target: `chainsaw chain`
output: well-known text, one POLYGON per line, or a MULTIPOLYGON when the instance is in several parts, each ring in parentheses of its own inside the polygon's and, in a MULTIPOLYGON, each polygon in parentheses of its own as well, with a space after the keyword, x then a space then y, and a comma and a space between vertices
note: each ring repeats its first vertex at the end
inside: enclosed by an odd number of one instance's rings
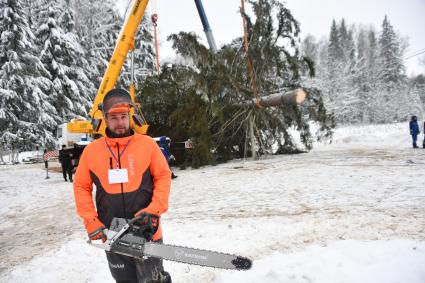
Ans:
MULTIPOLYGON (((148 243, 151 245, 157 246, 161 246, 165 245, 170 247, 179 248, 183 248, 201 251, 218 254, 219 255, 225 255, 232 256, 236 259, 237 257, 242 258, 251 262, 251 260, 245 257, 242 257, 227 253, 219 252, 208 250, 190 247, 184 246, 180 246, 169 244, 162 244, 151 242, 148 243)), ((177 262, 185 264, 190 264, 199 266, 210 267, 219 269, 232 270, 244 270, 242 269, 234 268, 214 267, 210 265, 205 265, 198 262, 188 260, 184 261, 177 260, 176 258, 170 258, 162 257, 163 259, 175 262, 177 262)), ((147 254, 144 253, 145 256, 155 257, 155 256, 147 254)))

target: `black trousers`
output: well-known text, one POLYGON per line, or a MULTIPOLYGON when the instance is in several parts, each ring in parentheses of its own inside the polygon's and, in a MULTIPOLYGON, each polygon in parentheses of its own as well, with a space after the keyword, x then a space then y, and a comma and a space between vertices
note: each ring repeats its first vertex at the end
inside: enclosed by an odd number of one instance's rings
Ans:
MULTIPOLYGON (((162 259, 155 258, 151 257, 141 260, 126 256, 114 253, 106 252, 106 256, 107 258, 110 271, 113 277, 117 283, 171 283, 171 278, 168 272, 165 272, 163 266, 162 259)), ((162 239, 157 241, 158 242, 162 243, 162 239)))
POLYGON ((67 167, 63 167, 62 165, 62 171, 64 180, 67 181, 67 174, 68 176, 70 181, 72 181, 72 166, 67 167))

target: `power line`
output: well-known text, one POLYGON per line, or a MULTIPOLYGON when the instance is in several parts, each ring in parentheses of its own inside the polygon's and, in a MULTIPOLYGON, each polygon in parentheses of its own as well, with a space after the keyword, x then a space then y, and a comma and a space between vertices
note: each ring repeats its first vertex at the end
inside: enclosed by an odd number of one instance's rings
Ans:
POLYGON ((425 50, 425 48, 421 48, 421 49, 413 51, 411 51, 404 55, 406 57, 408 57, 418 52, 421 52, 425 50))
POLYGON ((415 57, 424 53, 425 53, 425 48, 420 50, 419 50, 414 53, 413 54, 408 56, 402 59, 405 61, 411 58, 415 57))

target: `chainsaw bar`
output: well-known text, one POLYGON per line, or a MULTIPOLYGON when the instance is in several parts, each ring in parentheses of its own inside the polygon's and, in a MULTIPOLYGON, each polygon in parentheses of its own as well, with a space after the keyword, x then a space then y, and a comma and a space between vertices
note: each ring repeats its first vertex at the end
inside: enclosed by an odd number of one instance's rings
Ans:
POLYGON ((251 268, 252 264, 251 260, 247 258, 229 254, 213 251, 199 249, 181 246, 177 246, 152 242, 145 242, 143 254, 149 256, 160 258, 167 260, 195 265, 225 269, 247 270, 251 268))
POLYGON ((154 257, 177 262, 208 267, 233 270, 247 270, 251 268, 253 262, 249 259, 244 257, 219 252, 187 247, 171 245, 148 241, 144 238, 132 232, 131 225, 124 219, 114 218, 111 226, 107 233, 108 240, 103 244, 94 243, 89 241, 88 243, 95 247, 103 249, 110 252, 141 259, 145 257, 154 257))

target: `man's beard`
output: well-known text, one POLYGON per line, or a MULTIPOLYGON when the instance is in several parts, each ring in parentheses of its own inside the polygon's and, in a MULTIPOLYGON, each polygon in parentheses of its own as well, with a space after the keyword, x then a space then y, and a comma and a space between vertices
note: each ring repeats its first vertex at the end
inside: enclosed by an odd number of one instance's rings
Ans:
POLYGON ((121 138, 130 136, 132 133, 131 129, 129 128, 123 133, 117 133, 112 131, 111 129, 107 128, 106 129, 106 133, 108 137, 113 138, 121 138))

